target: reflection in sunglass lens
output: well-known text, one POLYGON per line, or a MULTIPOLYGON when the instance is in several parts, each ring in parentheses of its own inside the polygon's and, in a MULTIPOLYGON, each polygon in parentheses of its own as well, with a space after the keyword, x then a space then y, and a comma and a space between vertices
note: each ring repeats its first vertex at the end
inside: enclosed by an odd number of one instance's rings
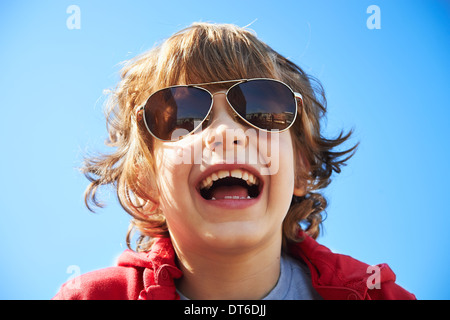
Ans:
POLYGON ((229 90, 227 98, 230 103, 239 115, 260 129, 271 130, 275 129, 282 130, 286 129, 292 122, 295 116, 296 110, 296 104, 294 95, 290 88, 280 82, 263 79, 255 79, 236 85, 229 90))
POLYGON ((177 140, 193 131, 203 120, 206 116, 210 108, 212 102, 211 95, 205 90, 199 88, 183 86, 164 89, 156 92, 147 101, 145 107, 145 120, 149 130, 158 138, 163 140, 172 141, 177 140))

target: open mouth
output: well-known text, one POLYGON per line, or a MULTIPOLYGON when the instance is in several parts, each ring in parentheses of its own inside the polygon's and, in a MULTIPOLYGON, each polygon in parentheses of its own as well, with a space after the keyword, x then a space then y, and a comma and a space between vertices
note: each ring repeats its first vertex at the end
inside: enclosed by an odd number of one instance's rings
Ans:
POLYGON ((209 175, 200 182, 198 188, 201 196, 207 200, 250 200, 258 197, 261 191, 261 184, 260 179, 245 169, 234 169, 232 170, 220 170, 209 175))

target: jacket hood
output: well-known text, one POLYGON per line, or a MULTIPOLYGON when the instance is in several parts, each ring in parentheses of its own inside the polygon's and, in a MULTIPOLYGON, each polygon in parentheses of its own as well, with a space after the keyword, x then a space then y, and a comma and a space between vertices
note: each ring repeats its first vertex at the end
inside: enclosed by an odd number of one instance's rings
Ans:
POLYGON ((179 298, 175 288, 174 280, 182 276, 182 271, 176 266, 175 259, 175 253, 170 238, 156 238, 149 252, 135 252, 128 249, 118 258, 118 267, 134 267, 143 268, 143 282, 144 288, 139 295, 139 300, 149 300, 158 299, 162 300, 175 299, 179 298))
POLYGON ((163 265, 168 265, 176 267, 175 262, 175 253, 170 238, 166 237, 162 238, 155 238, 154 242, 149 252, 136 252, 129 249, 125 250, 119 257, 118 262, 117 261, 118 266, 131 267, 139 267, 157 269, 163 265))

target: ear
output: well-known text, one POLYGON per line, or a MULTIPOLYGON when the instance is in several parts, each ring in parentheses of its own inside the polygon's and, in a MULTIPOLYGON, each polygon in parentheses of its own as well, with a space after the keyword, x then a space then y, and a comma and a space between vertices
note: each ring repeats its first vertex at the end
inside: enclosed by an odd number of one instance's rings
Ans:
POLYGON ((143 119, 143 113, 144 107, 145 105, 141 106, 135 111, 135 116, 136 120, 138 123, 142 121, 143 119))
POLYGON ((301 197, 305 196, 307 192, 306 189, 306 185, 305 187, 297 188, 295 186, 294 190, 293 195, 300 197, 301 197))

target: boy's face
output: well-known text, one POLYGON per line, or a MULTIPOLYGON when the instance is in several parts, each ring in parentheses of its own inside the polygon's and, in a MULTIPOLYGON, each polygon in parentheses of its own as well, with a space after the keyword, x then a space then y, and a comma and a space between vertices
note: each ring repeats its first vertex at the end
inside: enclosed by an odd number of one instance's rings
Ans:
POLYGON ((155 142, 155 151, 157 182, 160 199, 160 208, 165 215, 171 236, 175 242, 193 250, 211 249, 218 250, 243 250, 275 241, 281 242, 281 225, 291 203, 294 186, 294 158, 291 138, 289 130, 279 133, 266 133, 242 124, 236 120, 224 94, 214 94, 214 101, 209 126, 176 142, 155 142))

